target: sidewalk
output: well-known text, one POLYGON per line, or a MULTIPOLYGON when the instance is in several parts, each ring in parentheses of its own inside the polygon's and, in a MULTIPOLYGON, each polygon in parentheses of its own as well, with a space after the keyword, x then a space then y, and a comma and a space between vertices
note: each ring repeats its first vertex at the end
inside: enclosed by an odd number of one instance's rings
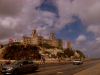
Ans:
POLYGON ((100 75, 100 63, 96 65, 87 69, 82 71, 75 74, 73 75, 100 75))
MULTIPOLYGON (((67 62, 65 63, 69 62, 73 62, 72 61, 64 60, 60 60, 60 62, 57 60, 46 60, 45 63, 50 64, 58 63, 62 63, 67 62)), ((8 60, 0 60, 0 64, 5 62, 6 61, 10 61, 8 60)), ((41 61, 33 61, 32 59, 32 61, 37 63, 41 63, 41 61)), ((11 62, 14 62, 16 60, 11 60, 11 62)))
MULTIPOLYGON (((50 64, 63 63, 69 63, 75 61, 73 60, 60 60, 60 62, 57 60, 46 60, 45 62, 46 64, 50 64)), ((9 60, 0 60, 0 64, 4 64, 6 62, 4 61, 9 61, 9 60)), ((33 60, 32 61, 37 63, 40 64, 41 64, 41 61, 37 61, 33 60)), ((14 60, 10 60, 12 62, 16 61, 14 60)), ((83 61, 87 61, 89 60, 85 60, 83 61)))

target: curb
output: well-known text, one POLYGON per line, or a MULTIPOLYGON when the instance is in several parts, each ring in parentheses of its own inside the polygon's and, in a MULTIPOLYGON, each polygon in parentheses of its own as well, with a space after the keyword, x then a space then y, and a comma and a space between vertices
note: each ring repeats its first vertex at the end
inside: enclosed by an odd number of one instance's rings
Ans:
POLYGON ((43 64, 45 63, 37 63, 40 65, 44 65, 48 63, 43 64))

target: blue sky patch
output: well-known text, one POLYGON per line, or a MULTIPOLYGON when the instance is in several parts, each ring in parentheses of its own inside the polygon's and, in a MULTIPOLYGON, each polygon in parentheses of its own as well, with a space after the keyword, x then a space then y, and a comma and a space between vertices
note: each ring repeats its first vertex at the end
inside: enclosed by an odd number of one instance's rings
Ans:
MULTIPOLYGON (((41 5, 41 6, 35 8, 38 9, 39 9, 43 11, 47 11, 52 12, 57 14, 58 13, 58 9, 56 7, 53 3, 52 0, 44 0, 44 1, 41 5)), ((58 15, 57 16, 58 18, 58 15)))

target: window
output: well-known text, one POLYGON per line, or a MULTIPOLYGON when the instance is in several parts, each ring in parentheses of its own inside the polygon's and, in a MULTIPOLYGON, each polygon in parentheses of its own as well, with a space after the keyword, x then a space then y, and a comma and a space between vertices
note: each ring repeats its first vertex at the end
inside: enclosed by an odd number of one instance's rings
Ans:
POLYGON ((29 62, 25 61, 24 60, 23 65, 27 65, 28 63, 29 62))
POLYGON ((33 62, 32 61, 28 61, 28 64, 33 64, 33 62))
POLYGON ((21 62, 19 61, 15 61, 10 64, 17 65, 21 62))

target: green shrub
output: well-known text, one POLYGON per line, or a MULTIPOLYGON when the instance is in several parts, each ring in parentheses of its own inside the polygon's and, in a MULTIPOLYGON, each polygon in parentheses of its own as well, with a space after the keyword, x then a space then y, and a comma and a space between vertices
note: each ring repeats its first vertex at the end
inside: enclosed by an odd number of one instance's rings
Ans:
POLYGON ((58 57, 53 54, 51 54, 52 59, 53 58, 57 58, 58 57))
POLYGON ((61 57, 65 58, 66 56, 66 54, 64 53, 57 52, 57 56, 58 58, 61 57))
POLYGON ((44 54, 50 54, 50 52, 46 51, 44 51, 44 54))
POLYGON ((81 57, 86 58, 84 54, 79 50, 76 50, 76 51, 80 56, 80 58, 83 58, 81 57))
POLYGON ((48 44, 39 44, 39 46, 49 49, 52 48, 57 48, 48 44))
POLYGON ((74 56, 74 51, 69 49, 68 47, 64 52, 64 54, 68 56, 69 57, 74 56))
POLYGON ((6 59, 10 59, 8 58, 15 60, 24 59, 22 58, 29 59, 30 56, 32 59, 40 59, 41 57, 40 53, 39 55, 39 50, 40 50, 37 46, 27 45, 26 47, 23 45, 10 45, 12 46, 8 45, 7 46, 2 53, 3 54, 3 58, 6 59))

